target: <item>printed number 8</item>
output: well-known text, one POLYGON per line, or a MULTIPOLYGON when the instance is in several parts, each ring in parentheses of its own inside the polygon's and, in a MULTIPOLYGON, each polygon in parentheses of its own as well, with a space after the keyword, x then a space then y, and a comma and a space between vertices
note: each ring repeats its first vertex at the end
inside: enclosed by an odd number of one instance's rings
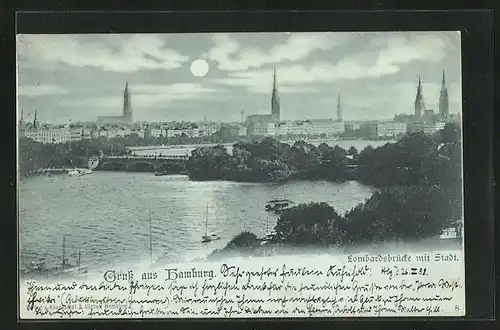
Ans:
POLYGON ((460 309, 461 308, 457 305, 455 305, 454 309, 455 307, 455 311, 459 311, 460 309))

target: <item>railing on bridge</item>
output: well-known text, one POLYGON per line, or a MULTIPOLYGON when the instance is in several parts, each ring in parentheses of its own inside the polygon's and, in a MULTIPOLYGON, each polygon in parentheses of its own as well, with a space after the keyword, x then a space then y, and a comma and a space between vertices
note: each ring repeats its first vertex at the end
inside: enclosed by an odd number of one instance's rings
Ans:
POLYGON ((125 155, 123 156, 105 156, 101 158, 106 159, 124 159, 145 160, 186 160, 190 157, 187 155, 160 155, 162 156, 156 155, 139 155, 133 156, 129 155, 125 155))

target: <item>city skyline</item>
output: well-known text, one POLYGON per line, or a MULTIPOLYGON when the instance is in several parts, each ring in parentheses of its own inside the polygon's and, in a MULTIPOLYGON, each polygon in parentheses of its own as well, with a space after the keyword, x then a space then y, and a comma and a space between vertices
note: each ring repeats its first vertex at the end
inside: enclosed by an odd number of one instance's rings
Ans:
POLYGON ((450 113, 461 113, 460 36, 458 32, 408 32, 358 33, 336 32, 332 33, 277 33, 109 35, 19 35, 17 41, 18 65, 18 112, 23 111, 25 121, 31 121, 36 109, 40 122, 63 124, 69 121, 95 121, 98 116, 113 116, 122 114, 124 84, 128 81, 133 99, 134 120, 155 122, 170 121, 201 121, 203 117, 213 121, 240 121, 242 111, 246 114, 270 114, 274 67, 276 71, 282 120, 336 118, 338 94, 342 96, 342 115, 344 120, 365 120, 390 119, 396 114, 414 112, 415 93, 420 75, 426 107, 438 114, 442 72, 446 72, 450 113), (206 61, 208 68, 200 67, 198 59, 206 61))

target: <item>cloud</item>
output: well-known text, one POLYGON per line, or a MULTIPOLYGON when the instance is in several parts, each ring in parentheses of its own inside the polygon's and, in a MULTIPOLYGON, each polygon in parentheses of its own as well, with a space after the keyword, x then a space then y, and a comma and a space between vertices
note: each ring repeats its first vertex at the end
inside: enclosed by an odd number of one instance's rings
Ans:
MULTIPOLYGON (((402 65, 417 61, 438 62, 446 56, 446 45, 438 35, 416 35, 407 37, 400 35, 390 35, 385 37, 374 38, 364 49, 347 57, 343 57, 335 63, 320 61, 308 65, 304 64, 296 64, 277 67, 278 84, 284 89, 290 86, 301 86, 305 84, 322 83, 330 83, 342 80, 352 80, 374 78, 395 74, 400 71, 402 65)), ((250 91, 260 93, 269 93, 272 82, 272 68, 229 72, 228 77, 215 80, 223 84, 247 87, 250 91)))
POLYGON ((39 62, 45 62, 51 65, 61 63, 76 67, 93 66, 107 71, 120 72, 132 72, 144 69, 174 69, 183 65, 189 58, 173 49, 165 48, 164 39, 159 35, 145 35, 136 34, 124 36, 110 35, 96 37, 81 35, 18 35, 17 40, 17 49, 21 63, 29 64, 34 61, 34 67, 40 67, 39 62))
POLYGON ((215 46, 202 56, 203 57, 216 62, 220 70, 229 71, 237 71, 260 67, 267 64, 277 64, 286 61, 298 61, 306 58, 315 52, 321 50, 325 51, 341 44, 346 38, 346 34, 329 32, 322 33, 288 33, 288 38, 285 43, 276 45, 266 52, 258 48, 254 48, 248 47, 244 48, 233 38, 231 34, 214 34, 212 40, 215 46))
MULTIPOLYGON (((219 89, 209 88, 197 83, 174 83, 176 84, 164 85, 143 84, 131 85, 129 86, 131 97, 132 108, 136 110, 154 108, 162 108, 169 104, 176 102, 190 101, 199 102, 201 107, 201 99, 206 100, 218 96, 225 91, 219 89)), ((83 107, 87 106, 109 108, 121 109, 123 100, 123 96, 121 94, 113 96, 105 96, 82 99, 81 98, 69 100, 63 104, 67 106, 74 106, 83 107)))
MULTIPOLYGON (((345 116, 359 117, 363 114, 372 119, 387 119, 391 118, 396 114, 400 114, 405 113, 410 114, 414 112, 414 103, 417 87, 417 81, 404 81, 396 84, 386 85, 369 84, 363 87, 363 96, 361 97, 353 92, 347 93, 342 93, 342 103, 345 116)), ((439 110, 439 100, 441 85, 440 81, 435 81, 422 80, 422 88, 424 99, 426 109, 432 109, 436 114, 439 110)), ((448 88, 450 108, 450 112, 457 113, 461 112, 461 100, 460 83, 452 83, 448 88)), ((324 102, 333 102, 334 98, 332 97, 324 100, 324 102)))
POLYGON ((381 75, 394 73, 399 71, 399 65, 409 63, 415 61, 425 61, 437 63, 443 59, 446 55, 446 45, 443 39, 438 35, 420 35, 418 34, 407 37, 398 35, 392 35, 388 38, 386 47, 380 50, 375 64, 370 71, 373 75, 378 73, 381 75))
POLYGON ((62 95, 69 94, 71 90, 55 85, 51 85, 42 84, 38 85, 20 85, 18 88, 18 95, 21 96, 31 97, 48 96, 62 95))

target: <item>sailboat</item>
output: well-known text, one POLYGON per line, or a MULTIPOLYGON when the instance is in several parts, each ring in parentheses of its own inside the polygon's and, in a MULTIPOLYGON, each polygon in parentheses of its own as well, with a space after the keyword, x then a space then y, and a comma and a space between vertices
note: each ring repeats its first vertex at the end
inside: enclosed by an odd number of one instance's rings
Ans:
POLYGON ((277 233, 273 230, 274 231, 269 231, 269 217, 266 217, 266 235, 265 235, 263 240, 267 241, 272 239, 275 238, 276 234, 277 233))
POLYGON ((206 219, 205 233, 202 237, 202 243, 207 243, 216 240, 220 239, 220 237, 215 233, 208 234, 208 204, 207 202, 206 219))
POLYGON ((62 261, 60 265, 52 267, 47 268, 44 260, 37 264, 37 263, 32 261, 28 268, 24 273, 28 275, 63 276, 79 276, 88 273, 88 265, 81 265, 81 251, 82 250, 78 249, 78 257, 77 264, 73 265, 69 263, 66 258, 66 235, 63 236, 62 253, 62 261))
POLYGON ((67 236, 63 236, 62 257, 62 263, 60 267, 55 269, 53 273, 53 275, 77 275, 86 274, 88 271, 88 266, 86 265, 82 266, 81 263, 81 251, 79 247, 78 252, 78 257, 77 264, 75 265, 69 264, 66 259, 65 249, 66 237, 67 236))

